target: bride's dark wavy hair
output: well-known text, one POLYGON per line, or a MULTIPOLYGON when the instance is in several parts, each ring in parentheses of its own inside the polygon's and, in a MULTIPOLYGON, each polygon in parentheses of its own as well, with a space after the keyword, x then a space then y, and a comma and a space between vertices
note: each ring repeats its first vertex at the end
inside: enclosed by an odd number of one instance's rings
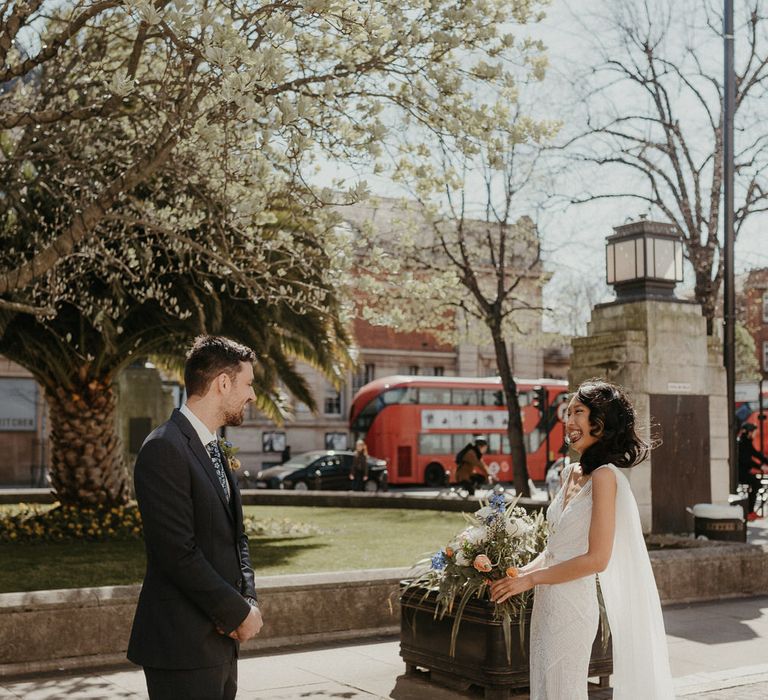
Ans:
POLYGON ((599 440, 586 449, 581 456, 580 462, 584 473, 588 474, 603 465, 610 463, 623 468, 629 468, 641 462, 647 457, 650 447, 636 432, 636 413, 625 390, 619 386, 611 384, 597 377, 581 384, 573 396, 589 409, 590 434, 599 440))

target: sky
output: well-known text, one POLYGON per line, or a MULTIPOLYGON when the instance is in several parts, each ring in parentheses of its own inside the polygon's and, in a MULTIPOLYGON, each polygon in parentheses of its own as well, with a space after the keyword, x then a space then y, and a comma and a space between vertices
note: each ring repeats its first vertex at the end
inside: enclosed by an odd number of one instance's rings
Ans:
MULTIPOLYGON (((554 195, 540 213, 538 222, 544 243, 546 265, 553 275, 544 297, 554 309, 580 285, 592 290, 583 296, 593 302, 612 298, 610 290, 602 285, 605 273, 605 238, 612 233, 614 227, 648 214, 647 207, 637 200, 600 200, 578 205, 569 204, 570 195, 580 189, 583 178, 611 179, 611 185, 624 176, 621 172, 587 171, 575 166, 558 180, 554 195)), ((540 24, 526 28, 527 32, 545 42, 550 65, 544 84, 537 86, 526 98, 535 114, 564 121, 563 134, 576 125, 571 117, 583 110, 583 102, 578 94, 580 73, 589 70, 596 61, 596 55, 590 45, 597 21, 589 15, 601 6, 601 1, 614 2, 618 0, 553 0, 547 10, 547 16, 540 24)), ((768 247, 765 236, 768 218, 765 214, 755 214, 742 231, 736 244, 735 265, 737 274, 754 267, 768 266, 768 247)), ((379 178, 363 173, 373 194, 384 196, 403 196, 403 192, 385 178, 379 178)), ((722 53, 715 38, 715 45, 707 52, 714 70, 721 70, 722 53)), ((589 315, 589 307, 571 312, 580 316, 576 326, 583 325, 589 315)), ((614 99, 633 99, 629 92, 623 93, 620 85, 614 89, 614 99)), ((684 287, 692 287, 692 269, 686 264, 684 287)), ((635 187, 628 178, 623 187, 635 187)), ((646 0, 652 3, 664 4, 663 0, 646 0)), ((351 175, 342 167, 338 173, 351 175)), ((550 318, 550 327, 557 314, 550 318)), ((739 36, 735 44, 739 51, 739 36)), ((637 5, 644 0, 633 0, 637 5)))

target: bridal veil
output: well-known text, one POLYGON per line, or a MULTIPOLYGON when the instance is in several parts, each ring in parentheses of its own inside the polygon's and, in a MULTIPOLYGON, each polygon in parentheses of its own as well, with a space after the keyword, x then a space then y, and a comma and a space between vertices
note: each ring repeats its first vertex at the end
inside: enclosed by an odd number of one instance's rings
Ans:
POLYGON ((626 476, 615 465, 605 465, 615 473, 617 482, 615 535, 611 559, 606 569, 598 575, 612 637, 614 672, 613 676, 614 700, 671 700, 674 696, 666 639, 659 596, 643 536, 637 505, 626 476))

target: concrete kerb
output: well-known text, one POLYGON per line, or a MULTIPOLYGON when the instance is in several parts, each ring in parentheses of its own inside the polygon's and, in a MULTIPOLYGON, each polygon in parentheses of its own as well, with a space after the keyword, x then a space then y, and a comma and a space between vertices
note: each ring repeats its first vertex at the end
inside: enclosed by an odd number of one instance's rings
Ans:
MULTIPOLYGON (((478 498, 426 496, 412 493, 384 492, 367 493, 363 492, 268 490, 245 489, 241 491, 243 505, 332 507, 365 508, 381 508, 435 510, 459 512, 471 512, 478 509, 478 498)), ((0 489, 0 504, 12 504, 23 503, 46 504, 54 502, 54 497, 49 489, 28 489, 24 490, 0 489)), ((530 499, 520 499, 519 505, 531 512, 540 510, 547 506, 547 502, 530 499)))

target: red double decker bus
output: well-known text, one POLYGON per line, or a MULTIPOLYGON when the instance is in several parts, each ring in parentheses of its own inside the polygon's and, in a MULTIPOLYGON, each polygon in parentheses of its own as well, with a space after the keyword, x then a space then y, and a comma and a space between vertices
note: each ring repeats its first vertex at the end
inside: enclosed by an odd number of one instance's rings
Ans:
MULTIPOLYGON (((513 475, 507 432, 508 415, 500 378, 389 376, 366 384, 355 394, 350 411, 350 426, 355 438, 364 438, 370 454, 387 460, 389 484, 422 484, 437 486, 443 484, 446 471, 455 480, 455 454, 476 436, 483 436, 490 446, 483 460, 500 481, 512 481, 513 475)), ((567 382, 549 379, 516 379, 522 416, 529 477, 543 481, 548 465, 564 451, 564 425, 562 420, 568 388, 567 382)))

